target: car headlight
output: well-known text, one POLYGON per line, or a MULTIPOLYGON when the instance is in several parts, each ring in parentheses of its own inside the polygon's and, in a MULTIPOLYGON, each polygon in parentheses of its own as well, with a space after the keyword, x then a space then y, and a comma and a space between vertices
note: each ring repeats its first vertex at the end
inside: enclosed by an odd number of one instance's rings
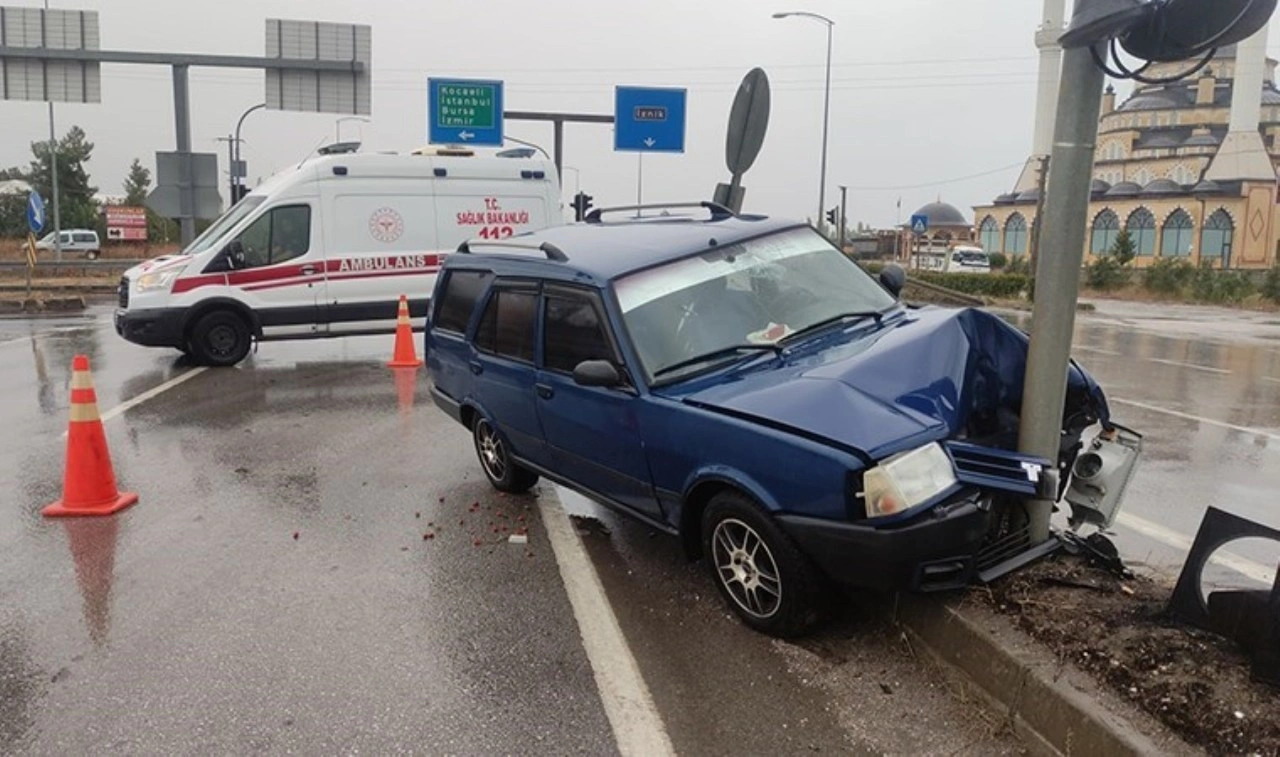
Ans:
POLYGON ((178 266, 145 274, 136 279, 136 291, 142 292, 160 289, 168 289, 185 268, 185 266, 178 266))
POLYGON ((939 444, 932 443, 887 459, 864 473, 863 483, 866 514, 868 518, 886 516, 902 512, 927 501, 957 484, 957 480, 951 460, 939 444))

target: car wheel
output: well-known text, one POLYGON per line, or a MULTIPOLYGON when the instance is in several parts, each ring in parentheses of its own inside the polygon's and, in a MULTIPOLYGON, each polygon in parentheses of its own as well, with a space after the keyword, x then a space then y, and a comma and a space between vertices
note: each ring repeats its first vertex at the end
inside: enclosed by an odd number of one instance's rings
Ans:
POLYGON ((774 520, 750 499, 738 492, 728 491, 714 495, 704 512, 702 528, 704 552, 716 587, 734 612, 749 626, 758 631, 777 637, 792 638, 803 634, 814 626, 820 617, 817 610, 822 580, 820 572, 781 529, 774 520))
POLYGON ((97 260, 99 256, 100 252, 95 250, 91 250, 86 252, 86 258, 91 261, 97 260))
POLYGON ((486 418, 478 417, 473 426, 473 437, 476 451, 482 468, 493 487, 501 491, 511 493, 524 493, 538 482, 538 475, 517 464, 511 459, 508 445, 493 425, 486 418))
POLYGON ((192 356, 201 364, 219 367, 231 366, 241 361, 250 352, 252 336, 248 326, 240 316, 228 311, 220 310, 202 316, 192 329, 189 344, 192 356))

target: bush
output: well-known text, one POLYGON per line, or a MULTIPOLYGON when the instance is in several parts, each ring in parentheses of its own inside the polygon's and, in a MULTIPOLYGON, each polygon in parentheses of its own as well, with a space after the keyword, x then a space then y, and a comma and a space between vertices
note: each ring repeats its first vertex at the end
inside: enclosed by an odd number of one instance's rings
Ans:
POLYGON ((1238 303, 1254 293, 1254 287, 1250 279, 1244 273, 1236 271, 1216 271, 1206 266, 1194 270, 1191 286, 1192 297, 1199 301, 1213 303, 1238 303))
POLYGON ((1267 273, 1260 290, 1260 294, 1265 298, 1270 300, 1276 303, 1280 303, 1280 262, 1276 262, 1278 263, 1267 273))
POLYGON ((1029 256, 1025 255, 1017 255, 1009 258, 1006 263, 1003 269, 1003 273, 1007 274, 1027 276, 1030 272, 1029 256))
POLYGON ((908 280, 914 279, 971 295, 1007 299, 1020 297, 1030 286, 1030 278, 1024 275, 1003 273, 999 274, 947 273, 932 271, 908 271, 908 280))
POLYGON ((989 264, 992 269, 1005 269, 1009 262, 1009 258, 1002 252, 993 252, 988 255, 989 260, 989 264))
POLYGON ((1107 291, 1122 288, 1130 283, 1132 271, 1114 257, 1101 257, 1086 265, 1086 286, 1092 289, 1100 291, 1107 291))
POLYGON ((1178 258, 1159 258, 1143 271, 1143 286, 1150 291, 1160 294, 1173 295, 1182 294, 1196 276, 1196 269, 1189 261, 1178 258))

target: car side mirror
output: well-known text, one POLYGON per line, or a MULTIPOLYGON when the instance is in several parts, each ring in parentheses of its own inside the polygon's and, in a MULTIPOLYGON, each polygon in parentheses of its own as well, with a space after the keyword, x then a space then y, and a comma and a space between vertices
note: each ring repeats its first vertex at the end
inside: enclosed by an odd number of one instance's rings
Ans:
POLYGON ((576 384, 583 386, 612 388, 622 385, 622 378, 617 368, 612 362, 605 360, 586 360, 578 364, 573 371, 573 378, 576 384))
POLYGON ((891 294, 896 298, 900 297, 901 292, 907 280, 907 276, 904 270, 897 264, 890 263, 883 268, 879 275, 879 280, 882 286, 891 294))

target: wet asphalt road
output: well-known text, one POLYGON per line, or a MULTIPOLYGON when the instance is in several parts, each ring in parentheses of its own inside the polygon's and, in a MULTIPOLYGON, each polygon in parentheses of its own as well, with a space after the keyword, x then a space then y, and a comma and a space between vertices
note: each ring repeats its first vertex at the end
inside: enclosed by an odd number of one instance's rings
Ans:
MULTIPOLYGON (((382 364, 390 342, 376 338, 266 345, 240 368, 188 375, 175 353, 129 346, 113 334, 103 308, 82 317, 0 321, 0 481, 7 482, 0 496, 0 753, 378 752, 611 754, 617 750, 561 573, 549 549, 536 498, 498 498, 483 481, 465 433, 430 405, 423 375, 402 387, 382 364), (53 522, 38 515, 60 492, 71 356, 89 354, 103 412, 181 376, 187 379, 105 422, 118 477, 142 501, 113 520, 53 522), (528 546, 508 544, 502 527, 528 526, 528 546)), ((581 538, 677 752, 684 754, 879 753, 1003 753, 1017 747, 979 712, 959 703, 904 643, 852 605, 814 638, 793 646, 750 633, 728 616, 700 566, 683 563, 674 542, 562 492, 567 509, 600 518, 581 538)), ((1125 556, 1172 573, 1207 504, 1279 525, 1280 329, 1265 319, 1199 340, 1201 311, 1172 322, 1166 309, 1105 306, 1079 323, 1077 356, 1111 395, 1116 418, 1147 433, 1148 448, 1116 535, 1125 556)), ((1264 565, 1275 551, 1248 544, 1234 548, 1245 565, 1264 565)))

